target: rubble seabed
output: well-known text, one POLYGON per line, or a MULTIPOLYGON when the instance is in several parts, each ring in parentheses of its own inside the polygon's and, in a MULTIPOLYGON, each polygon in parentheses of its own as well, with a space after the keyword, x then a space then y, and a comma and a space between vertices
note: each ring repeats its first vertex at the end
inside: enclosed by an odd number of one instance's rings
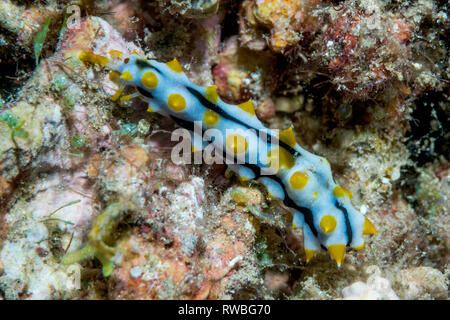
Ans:
POLYGON ((448 137, 449 84, 447 7, 432 1, 403 2, 363 1, 321 2, 313 0, 177 1, 84 1, 79 4, 91 15, 82 17, 81 23, 63 32, 64 9, 59 1, 47 1, 45 6, 29 1, 0 0, 0 25, 2 29, 0 60, 7 77, 1 86, 0 159, 0 299, 9 299, 333 299, 447 299, 450 243, 448 137), (229 103, 240 103, 252 97, 258 117, 273 129, 292 126, 303 148, 329 159, 336 182, 348 186, 353 195, 353 203, 373 221, 379 234, 368 239, 364 251, 349 251, 341 269, 327 255, 319 255, 306 264, 301 230, 288 231, 293 217, 257 184, 224 179, 222 165, 174 165, 170 160, 170 134, 175 125, 165 118, 146 112, 147 106, 133 100, 114 102, 110 99, 117 87, 100 66, 85 66, 77 57, 80 50, 101 52, 112 50, 137 53, 165 62, 177 57, 190 80, 201 86, 216 84, 219 95, 229 103), (36 67, 32 41, 49 15, 52 23, 36 67), (6 67, 19 61, 18 70, 6 67))

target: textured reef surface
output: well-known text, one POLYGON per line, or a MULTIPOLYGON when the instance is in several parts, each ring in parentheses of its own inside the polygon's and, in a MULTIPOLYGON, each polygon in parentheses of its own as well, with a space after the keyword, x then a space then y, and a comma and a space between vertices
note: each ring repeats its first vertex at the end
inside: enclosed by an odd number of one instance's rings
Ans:
POLYGON ((448 3, 444 1, 348 0, 344 1, 292 0, 113 0, 49 1, 0 0, 0 289, 0 299, 448 299, 448 278, 450 274, 450 181, 449 150, 450 84, 448 3), (176 164, 171 161, 171 132, 177 127, 171 119, 147 111, 147 104, 137 99, 111 99, 118 88, 99 55, 90 57, 91 65, 79 59, 80 52, 108 53, 113 50, 166 62, 176 58, 189 79, 199 86, 216 86, 220 99, 234 105, 253 100, 256 114, 266 127, 284 129, 292 127, 299 144, 306 150, 328 159, 336 182, 351 191, 353 206, 373 222, 378 234, 367 237, 364 250, 348 250, 340 268, 325 251, 309 258, 304 252, 302 229, 291 230, 293 216, 280 201, 273 200, 262 185, 225 176, 226 165, 176 164))

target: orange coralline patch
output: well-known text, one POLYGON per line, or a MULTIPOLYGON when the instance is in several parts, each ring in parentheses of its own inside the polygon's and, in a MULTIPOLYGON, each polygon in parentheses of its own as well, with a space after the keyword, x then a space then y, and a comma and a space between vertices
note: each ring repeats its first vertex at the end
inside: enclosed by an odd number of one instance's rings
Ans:
POLYGON ((17 41, 20 45, 27 46, 32 46, 33 44, 34 37, 45 21, 47 17, 50 17, 52 22, 63 18, 62 15, 63 15, 62 11, 53 6, 35 5, 21 5, 13 1, 4 2, 3 6, 7 6, 7 20, 9 21, 2 22, 9 32, 15 32, 17 41))
POLYGON ((247 230, 245 220, 252 218, 239 210, 235 210, 229 214, 222 217, 220 221, 220 228, 216 231, 217 236, 207 243, 205 255, 207 259, 203 260, 203 268, 205 273, 211 284, 210 291, 208 297, 210 299, 220 299, 228 289, 227 288, 230 282, 231 277, 236 274, 243 262, 251 253, 251 249, 254 243, 254 230, 251 228, 247 230))
POLYGON ((136 167, 142 167, 149 159, 149 158, 145 150, 138 146, 132 145, 126 147, 122 149, 122 154, 125 160, 129 163, 136 167))
POLYGON ((81 51, 92 52, 92 42, 95 40, 94 37, 103 37, 104 30, 97 25, 93 23, 92 19, 82 19, 75 27, 71 29, 66 33, 64 41, 63 40, 61 50, 67 59, 68 58, 75 56, 81 51))
POLYGON ((212 281, 217 281, 223 278, 231 271, 234 266, 232 262, 236 261, 236 263, 245 257, 247 249, 246 245, 241 241, 232 239, 224 234, 219 234, 215 239, 208 243, 209 245, 206 252, 209 261, 204 267, 205 275, 212 281))
POLYGON ((327 41, 326 45, 329 47, 330 43, 337 42, 341 44, 342 52, 338 55, 333 56, 329 64, 329 68, 334 71, 338 71, 351 61, 348 60, 352 58, 351 53, 357 48, 358 44, 356 36, 350 31, 357 27, 360 21, 360 17, 357 16, 353 17, 348 17, 345 15, 339 17, 328 26, 325 32, 325 40, 327 41))
POLYGON ((405 20, 399 19, 395 19, 390 29, 393 34, 394 34, 396 38, 404 42, 410 39, 410 38, 412 34, 411 26, 408 25, 405 20))
POLYGON ((243 261, 250 255, 254 237, 254 231, 244 222, 249 216, 237 210, 225 215, 217 222, 219 227, 212 230, 185 230, 185 232, 195 232, 202 237, 201 245, 188 256, 183 251, 183 244, 174 232, 174 228, 181 228, 170 220, 166 220, 163 226, 158 224, 158 213, 150 213, 146 219, 156 222, 153 228, 135 228, 131 235, 117 245, 124 251, 122 262, 116 266, 109 280, 109 298, 114 299, 219 299, 228 294, 231 279, 239 270, 243 261))
POLYGON ((88 175, 90 178, 94 178, 98 176, 99 172, 99 168, 102 158, 103 157, 99 154, 95 154, 90 160, 88 163, 87 167, 87 171, 88 175))
POLYGON ((209 281, 204 281, 201 286, 197 293, 194 297, 195 300, 203 300, 208 299, 209 295, 210 296, 212 285, 213 287, 213 282, 209 281))
POLYGON ((112 299, 162 299, 166 298, 193 299, 203 284, 204 280, 194 275, 202 274, 197 265, 189 262, 186 258, 179 254, 174 250, 164 247, 163 243, 155 241, 149 242, 138 236, 133 236, 128 239, 121 246, 126 252, 123 259, 123 263, 115 269, 112 275, 112 287, 110 293, 112 299), (186 275, 193 275, 192 282, 185 282, 186 275), (135 271, 138 267, 140 272, 135 271))
MULTIPOLYGON (((117 31, 107 24, 102 24, 100 20, 95 18, 81 19, 80 23, 71 28, 68 28, 60 45, 60 50, 66 60, 78 56, 80 52, 89 52, 97 55, 106 57, 111 50, 123 52, 131 52, 133 49, 138 51, 139 54, 142 54, 142 50, 132 45, 128 48, 122 38, 119 38, 117 31)), ((78 68, 78 66, 70 63, 66 64, 71 68, 78 68)))
POLYGON ((257 44, 262 35, 257 35, 258 31, 261 27, 269 30, 268 46, 275 52, 283 52, 287 48, 294 46, 301 38, 302 33, 311 31, 317 27, 316 19, 308 14, 317 4, 317 0, 249 0, 243 2, 243 9, 240 14, 246 18, 240 19, 240 28, 244 43, 248 44, 254 50, 257 46, 262 47, 261 43, 257 44))
POLYGON ((288 283, 289 279, 289 272, 285 272, 271 271, 270 270, 265 273, 264 283, 268 290, 273 292, 280 291, 284 291, 288 289, 289 285, 288 283))
MULTIPOLYGON (((169 246, 154 238, 150 241, 143 238, 141 234, 136 233, 122 242, 119 246, 124 250, 123 262, 115 268, 110 281, 110 298, 133 299, 208 299, 214 299, 221 298, 226 292, 226 287, 230 277, 249 253, 252 243, 251 234, 242 233, 241 225, 233 219, 228 219, 226 224, 229 232, 222 230, 217 230, 217 236, 211 239, 205 238, 204 248, 190 256, 186 256, 181 249, 181 245, 175 237, 169 246), (239 241, 235 238, 239 234, 239 241), (238 233, 233 234, 231 230, 238 233)), ((168 231, 158 236, 170 237, 170 226, 163 228, 168 231)))
MULTIPOLYGON (((133 178, 142 179, 146 176, 143 174, 147 169, 147 165, 151 157, 147 153, 144 149, 136 145, 129 145, 123 147, 119 152, 114 154, 114 156, 110 156, 107 160, 102 162, 100 166, 101 170, 104 170, 104 176, 109 179, 113 179, 115 181, 127 181, 133 178)), ((131 194, 133 193, 132 188, 125 189, 131 194)))
POLYGON ((221 226, 224 230, 229 231, 231 231, 234 227, 235 222, 232 216, 224 216, 221 220, 221 226))
POLYGON ((301 18, 303 17, 304 13, 300 10, 302 2, 295 0, 284 0, 278 1, 268 0, 256 1, 256 6, 254 12, 256 19, 260 21, 261 23, 272 27, 270 43, 274 51, 278 51, 288 46, 296 43, 299 39, 295 29, 297 29, 301 18))
POLYGON ((251 242, 246 243, 243 241, 231 239, 228 235, 220 235, 211 242, 207 252, 208 258, 203 268, 208 280, 208 299, 221 299, 226 292, 232 276, 235 275, 243 261, 249 253, 251 242))
POLYGON ((7 180, 4 176, 0 176, 0 197, 2 197, 10 193, 12 189, 12 185, 7 180))

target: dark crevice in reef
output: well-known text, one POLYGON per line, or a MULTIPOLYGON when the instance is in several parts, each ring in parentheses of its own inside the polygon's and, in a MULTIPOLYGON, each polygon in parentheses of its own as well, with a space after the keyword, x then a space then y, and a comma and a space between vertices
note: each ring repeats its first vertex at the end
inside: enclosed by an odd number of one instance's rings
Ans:
POLYGON ((31 74, 35 66, 35 61, 31 51, 15 47, 15 36, 5 29, 0 27, 0 34, 1 36, 0 41, 3 42, 0 49, 0 68, 2 71, 0 74, 0 97, 6 102, 14 99, 22 86, 31 74))
POLYGON ((437 7, 439 10, 443 10, 448 11, 448 0, 435 0, 435 3, 437 7))
POLYGON ((416 194, 416 186, 418 182, 419 173, 416 167, 411 165, 406 165, 400 168, 401 177, 398 181, 394 186, 394 188, 397 192, 397 193, 402 195, 404 199, 405 199, 416 209, 418 202, 415 196, 416 194))
MULTIPOLYGON (((36 60, 33 45, 28 46, 24 46, 17 43, 16 35, 12 33, 4 28, 0 27, 0 71, 0 97, 6 102, 14 100, 25 82, 31 77, 36 67, 36 60)), ((52 19, 48 33, 44 42, 39 61, 51 56, 56 49, 59 37, 59 32, 62 26, 63 20, 61 19, 58 20, 52 19)))
POLYGON ((450 143, 450 134, 448 130, 450 123, 449 95, 443 91, 438 92, 428 92, 415 101, 414 110, 409 121, 410 129, 406 136, 406 145, 410 154, 410 158, 414 163, 414 165, 407 164, 401 168, 401 177, 395 188, 401 191, 407 201, 415 208, 419 205, 416 196, 420 168, 440 158, 448 159, 450 143))
MULTIPOLYGON (((346 95, 339 91, 337 85, 333 82, 332 77, 325 71, 320 69, 317 64, 313 62, 305 63, 299 60, 292 60, 290 56, 286 57, 279 55, 277 57, 278 64, 276 68, 281 76, 275 91, 277 95, 291 97, 303 94, 304 96, 305 106, 309 99, 312 99, 314 108, 308 111, 313 116, 321 120, 324 127, 331 128, 339 127, 344 128, 353 128, 356 126, 367 126, 372 122, 371 107, 375 107, 376 101, 372 99, 350 99, 346 95)), ((298 47, 292 50, 298 50, 298 47)))
POLYGON ((406 136, 407 140, 406 144, 411 158, 419 167, 433 161, 441 156, 448 157, 450 144, 450 134, 446 132, 450 125, 450 110, 448 109, 449 97, 448 93, 440 92, 429 92, 424 94, 420 99, 416 100, 412 117, 409 123, 411 129, 406 136))
POLYGON ((221 5, 219 8, 219 11, 225 11, 225 17, 222 23, 221 38, 222 43, 228 38, 235 35, 239 35, 239 25, 238 21, 239 3, 238 1, 231 1, 225 5, 221 5))
POLYGON ((312 98, 315 106, 313 112, 317 117, 321 118, 325 126, 329 128, 339 127, 352 128, 357 125, 362 126, 369 125, 371 121, 370 108, 368 107, 375 103, 371 101, 355 100, 351 101, 342 97, 342 94, 337 91, 334 84, 330 80, 328 76, 324 75, 318 75, 312 79, 308 85, 304 87, 306 96, 304 98, 312 98))

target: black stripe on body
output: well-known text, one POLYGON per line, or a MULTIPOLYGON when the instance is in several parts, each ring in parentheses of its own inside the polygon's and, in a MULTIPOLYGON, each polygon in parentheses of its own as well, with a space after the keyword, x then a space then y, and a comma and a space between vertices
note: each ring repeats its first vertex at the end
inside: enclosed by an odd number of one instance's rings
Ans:
POLYGON ((190 87, 186 87, 186 88, 191 94, 195 96, 204 107, 215 112, 225 118, 232 121, 240 124, 248 128, 250 128, 256 130, 258 130, 233 117, 227 113, 221 108, 217 105, 211 102, 207 99, 200 93, 196 90, 190 87))
MULTIPOLYGON (((237 123, 249 129, 255 130, 260 137, 260 129, 255 128, 230 115, 224 110, 204 97, 201 93, 194 89, 189 87, 185 87, 189 92, 196 97, 199 102, 206 108, 215 112, 225 118, 229 120, 237 123)), ((300 153, 284 142, 279 140, 278 144, 285 149, 296 158, 301 155, 300 153)), ((267 138, 265 142, 271 145, 272 137, 269 133, 265 133, 267 138)))
POLYGON ((135 61, 136 66, 142 71, 142 70, 146 68, 153 69, 159 73, 161 74, 161 71, 157 68, 151 64, 151 63, 144 59, 140 59, 138 57, 135 61))
MULTIPOLYGON (((318 233, 315 227, 313 222, 314 220, 312 212, 310 209, 298 205, 291 199, 286 190, 285 186, 279 177, 275 175, 264 175, 264 177, 268 177, 279 183, 282 188, 285 195, 283 202, 286 206, 297 210, 303 214, 306 223, 307 223, 315 237, 318 237, 318 233)), ((253 164, 240 164, 251 169, 255 174, 255 179, 261 177, 261 168, 253 164)))
POLYGON ((342 211, 343 215, 344 215, 346 228, 348 239, 347 246, 349 246, 351 244, 352 240, 352 230, 349 218, 347 209, 341 204, 337 201, 336 200, 335 205, 338 209, 342 211))
MULTIPOLYGON (((161 74, 161 71, 146 60, 141 58, 137 58, 136 60, 135 58, 135 64, 141 72, 144 69, 152 69, 160 74, 161 74)), ((153 98, 153 95, 145 88, 138 86, 137 85, 137 89, 142 96, 149 98, 153 98)))
MULTIPOLYGON (((287 207, 293 208, 297 210, 303 214, 306 222, 310 228, 314 236, 318 238, 318 233, 316 228, 314 226, 314 220, 313 215, 311 210, 305 207, 299 206, 291 199, 286 191, 285 187, 283 183, 280 178, 275 175, 264 175, 264 177, 268 177, 279 183, 282 188, 285 195, 283 202, 287 207)), ((184 120, 179 118, 172 115, 171 118, 180 126, 188 130, 194 132, 194 122, 184 120)), ((244 166, 252 170, 255 176, 254 180, 262 176, 260 167, 254 164, 243 163, 238 165, 244 166)), ((226 153, 224 149, 222 155, 223 159, 226 159, 226 153)), ((234 154, 234 160, 237 160, 234 154)), ((202 130, 202 136, 203 134, 203 128, 202 130)))
POLYGON ((140 94, 145 97, 151 99, 153 98, 153 95, 148 91, 138 86, 137 85, 137 89, 140 94))
MULTIPOLYGON (((184 128, 193 132, 195 131, 194 129, 195 127, 193 122, 184 120, 184 119, 179 118, 172 115, 171 114, 170 118, 175 121, 176 124, 183 128, 184 128)), ((203 128, 202 130, 202 135, 203 133, 203 128)))

